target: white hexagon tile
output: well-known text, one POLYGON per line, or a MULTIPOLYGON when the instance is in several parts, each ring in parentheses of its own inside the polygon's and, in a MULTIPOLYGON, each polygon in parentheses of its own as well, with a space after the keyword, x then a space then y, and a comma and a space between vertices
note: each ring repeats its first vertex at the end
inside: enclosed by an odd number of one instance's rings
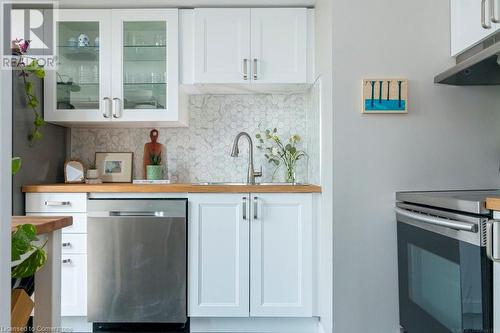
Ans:
MULTIPOLYGON (((189 128, 159 128, 159 142, 166 145, 168 173, 179 182, 219 181, 246 182, 248 144, 244 138, 240 143, 240 158, 230 158, 230 150, 235 136, 241 131, 246 131, 251 135, 257 147, 255 135, 258 131, 259 125, 263 128, 276 128, 283 139, 298 133, 303 139, 300 147, 308 152, 307 146, 311 141, 306 138, 308 127, 306 123, 306 110, 309 105, 307 94, 279 94, 275 95, 194 95, 189 97, 189 128)), ((134 152, 134 179, 142 179, 142 163, 144 143, 149 142, 149 133, 151 129, 125 129, 121 128, 93 129, 76 128, 71 130, 71 158, 77 158, 88 164, 94 162, 95 152, 134 152)), ((255 166, 257 170, 262 164, 264 175, 262 181, 267 182, 273 181, 272 175, 274 168, 265 159, 262 152, 255 147, 255 166)), ((308 161, 305 159, 298 162, 297 171, 297 181, 306 182, 308 177, 308 161)), ((281 171, 274 181, 283 181, 283 175, 281 171)))

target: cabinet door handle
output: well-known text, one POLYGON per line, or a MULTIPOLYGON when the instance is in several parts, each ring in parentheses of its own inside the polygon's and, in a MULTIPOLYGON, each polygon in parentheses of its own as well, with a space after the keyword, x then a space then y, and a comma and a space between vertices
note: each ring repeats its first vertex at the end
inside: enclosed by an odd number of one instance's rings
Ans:
POLYGON ((69 242, 64 242, 63 244, 62 242, 62 247, 71 247, 71 243, 69 242))
POLYGON ((491 2, 490 6, 491 12, 491 21, 495 23, 500 23, 500 18, 498 14, 498 9, 497 2, 500 0, 490 0, 491 2))
POLYGON ((491 29, 491 23, 486 22, 486 1, 488 0, 481 0, 481 24, 484 29, 491 29))
POLYGON ((249 60, 245 58, 244 60, 243 58, 243 78, 244 80, 248 80, 248 64, 249 60))
POLYGON ((72 260, 70 259, 63 259, 62 262, 64 264, 72 264, 72 260))
POLYGON ((258 197, 254 197, 254 219, 257 220, 258 218, 258 199, 259 201, 258 197))
POLYGON ((243 220, 247 220, 247 198, 245 197, 241 198, 243 199, 243 220))
POLYGON ((71 204, 71 202, 69 201, 45 201, 45 206, 70 206, 71 204))
POLYGON ((102 104, 103 110, 103 114, 104 118, 110 118, 111 100, 109 97, 104 97, 103 100, 103 106, 102 104))
POLYGON ((114 99, 113 97, 113 117, 116 118, 120 118, 122 115, 121 105, 121 101, 120 99, 115 97, 114 99))
POLYGON ((258 63, 258 59, 256 58, 254 58, 253 61, 253 80, 257 80, 258 78, 258 71, 257 67, 258 63))

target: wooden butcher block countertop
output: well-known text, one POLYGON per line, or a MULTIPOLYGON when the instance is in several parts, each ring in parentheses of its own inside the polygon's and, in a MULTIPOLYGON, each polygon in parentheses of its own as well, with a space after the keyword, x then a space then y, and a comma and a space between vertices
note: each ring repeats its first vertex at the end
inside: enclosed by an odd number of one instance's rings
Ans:
POLYGON ((486 208, 491 210, 500 211, 500 197, 488 197, 486 200, 486 208))
POLYGON ((321 187, 317 185, 311 185, 307 184, 301 185, 267 184, 258 185, 236 184, 174 184, 162 185, 119 183, 106 183, 102 184, 57 184, 29 185, 23 186, 22 191, 28 193, 321 193, 321 187))
POLYGON ((19 226, 25 224, 30 224, 34 225, 37 231, 37 234, 43 234, 52 232, 69 226, 73 224, 73 218, 70 216, 59 216, 55 217, 45 216, 13 216, 11 222, 11 230, 13 231, 19 226))

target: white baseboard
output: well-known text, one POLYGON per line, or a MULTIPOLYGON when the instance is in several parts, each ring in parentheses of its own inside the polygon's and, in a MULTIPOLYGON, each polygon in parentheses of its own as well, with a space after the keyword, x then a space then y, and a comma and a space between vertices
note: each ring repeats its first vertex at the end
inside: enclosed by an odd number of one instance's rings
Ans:
POLYGON ((83 333, 88 332, 92 332, 93 329, 92 324, 87 321, 87 317, 83 317, 71 316, 70 317, 64 316, 65 317, 61 317, 61 327, 64 333, 65 332, 81 332, 83 333))
POLYGON ((319 319, 315 317, 313 318, 194 318, 192 317, 190 321, 190 331, 194 333, 319 333, 319 319))

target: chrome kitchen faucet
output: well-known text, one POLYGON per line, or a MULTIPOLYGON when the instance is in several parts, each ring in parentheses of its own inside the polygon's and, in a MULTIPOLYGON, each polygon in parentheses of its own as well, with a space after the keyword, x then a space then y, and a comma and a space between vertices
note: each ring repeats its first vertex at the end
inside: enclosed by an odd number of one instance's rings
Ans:
POLYGON ((233 146, 231 152, 231 157, 239 157, 239 149, 238 145, 241 137, 246 137, 249 143, 248 171, 247 176, 247 183, 251 184, 255 184, 255 177, 262 177, 262 166, 260 171, 255 171, 254 167, 253 150, 253 142, 251 136, 246 132, 241 132, 234 138, 233 146))

